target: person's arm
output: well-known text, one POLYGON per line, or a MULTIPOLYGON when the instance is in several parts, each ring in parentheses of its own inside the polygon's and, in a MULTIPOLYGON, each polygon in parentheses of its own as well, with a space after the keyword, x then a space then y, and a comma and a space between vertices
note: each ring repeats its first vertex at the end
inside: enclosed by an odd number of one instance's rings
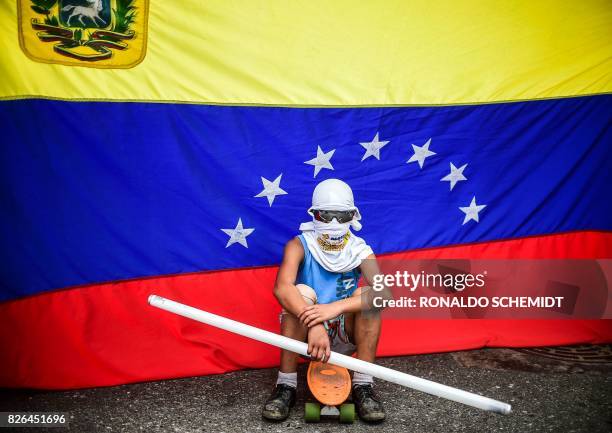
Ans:
MULTIPOLYGON (((282 263, 278 272, 274 288, 274 295, 283 308, 288 312, 297 317, 308 306, 295 284, 300 264, 304 257, 304 249, 299 239, 295 238, 286 244, 282 263)), ((316 326, 310 326, 308 332, 308 353, 314 359, 320 359, 324 361, 329 358, 331 352, 329 338, 323 324, 316 326)))
POLYGON ((301 243, 298 238, 294 238, 286 244, 283 259, 278 272, 274 288, 274 295, 284 309, 297 317, 308 305, 301 295, 295 284, 299 267, 304 257, 304 251, 301 243))
POLYGON ((343 313, 350 313, 377 308, 373 306, 373 301, 374 297, 381 297, 384 299, 390 299, 392 295, 386 287, 381 291, 374 291, 371 288, 374 283, 374 276, 381 273, 375 255, 371 254, 362 261, 360 267, 363 277, 368 285, 360 288, 362 294, 358 296, 353 296, 327 304, 319 304, 311 306, 307 306, 298 317, 307 326, 311 327, 338 316, 343 313))

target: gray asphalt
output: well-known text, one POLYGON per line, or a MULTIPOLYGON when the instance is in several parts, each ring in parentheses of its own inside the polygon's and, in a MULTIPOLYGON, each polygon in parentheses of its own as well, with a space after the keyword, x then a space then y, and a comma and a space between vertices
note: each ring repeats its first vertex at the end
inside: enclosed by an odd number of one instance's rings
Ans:
MULTIPOLYGON (((46 429, 54 432, 66 431, 91 432, 292 432, 428 432, 612 432, 612 362, 595 364, 560 361, 508 349, 483 349, 471 351, 379 359, 382 365, 513 404, 513 413, 506 416, 486 412, 381 381, 375 385, 385 404, 389 419, 378 425, 368 425, 359 421, 352 425, 342 425, 330 420, 316 424, 303 423, 303 405, 306 398, 304 365, 300 370, 298 402, 289 419, 281 423, 272 424, 260 419, 260 409, 275 380, 275 369, 249 370, 213 376, 189 378, 65 392, 18 390, 0 390, 0 411, 68 411, 70 428, 46 429)), ((31 429, 40 432, 45 428, 31 429)))

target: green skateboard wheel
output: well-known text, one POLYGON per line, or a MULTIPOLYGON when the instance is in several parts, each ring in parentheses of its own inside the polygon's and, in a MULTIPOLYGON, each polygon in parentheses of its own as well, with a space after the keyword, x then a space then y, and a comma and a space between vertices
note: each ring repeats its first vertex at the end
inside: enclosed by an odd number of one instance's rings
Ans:
POLYGON ((355 405, 352 403, 345 403, 340 406, 340 410, 339 421, 342 423, 353 423, 355 420, 355 405))
POLYGON ((316 422, 320 421, 320 417, 321 409, 319 404, 317 403, 307 402, 305 405, 304 418, 306 422, 316 422))

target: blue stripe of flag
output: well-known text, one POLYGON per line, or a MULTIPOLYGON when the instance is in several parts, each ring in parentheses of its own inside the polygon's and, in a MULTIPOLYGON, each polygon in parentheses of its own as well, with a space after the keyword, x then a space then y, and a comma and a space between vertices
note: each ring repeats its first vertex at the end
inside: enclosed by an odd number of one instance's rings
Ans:
POLYGON ((0 301, 66 286, 165 274, 277 264, 280 260, 284 243, 297 233, 298 224, 308 219, 306 212, 314 185, 327 178, 338 177, 351 185, 363 217, 362 236, 380 253, 585 229, 612 230, 610 191, 612 167, 611 132, 612 95, 575 98, 472 106, 383 108, 296 108, 240 107, 175 104, 21 100, 0 102, 2 143, 0 157, 0 280, 0 301), (263 191, 262 177, 271 182, 282 174, 278 187, 287 193, 275 196, 271 206, 266 196, 254 197, 263 191), (319 145, 324 153, 335 150, 329 162, 334 169, 322 168, 314 178, 315 166, 304 163, 315 158, 319 145), (239 241, 228 245, 231 236, 221 229, 234 230, 240 218, 245 229, 255 229, 245 237, 247 248, 239 241), (408 159, 431 138, 429 149, 436 154, 425 159, 422 167, 408 159), (451 192, 449 182, 440 180, 450 173, 450 162, 456 167, 468 164, 451 192), (475 220, 464 222, 466 214, 460 208, 468 207, 475 196, 476 205, 486 205, 475 220), (376 135, 387 144, 362 161, 367 149, 359 143, 370 143, 376 135))

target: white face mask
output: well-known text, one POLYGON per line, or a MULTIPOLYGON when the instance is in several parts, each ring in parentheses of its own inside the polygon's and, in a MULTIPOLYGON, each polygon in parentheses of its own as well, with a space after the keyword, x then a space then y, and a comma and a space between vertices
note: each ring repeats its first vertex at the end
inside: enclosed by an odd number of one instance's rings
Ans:
POLYGON ((356 229, 357 222, 355 218, 350 222, 340 224, 335 219, 330 223, 318 221, 313 218, 313 220, 301 224, 300 229, 309 251, 317 262, 325 269, 331 272, 340 273, 348 272, 359 266, 364 259, 373 253, 371 248, 366 244, 364 240, 354 235, 350 230, 350 228, 356 229))
POLYGON ((331 252, 342 250, 346 244, 350 235, 349 230, 352 222, 342 223, 338 223, 336 219, 333 219, 332 222, 328 223, 316 220, 313 221, 315 234, 319 243, 324 250, 331 252), (329 251, 326 246, 330 247, 329 251))

